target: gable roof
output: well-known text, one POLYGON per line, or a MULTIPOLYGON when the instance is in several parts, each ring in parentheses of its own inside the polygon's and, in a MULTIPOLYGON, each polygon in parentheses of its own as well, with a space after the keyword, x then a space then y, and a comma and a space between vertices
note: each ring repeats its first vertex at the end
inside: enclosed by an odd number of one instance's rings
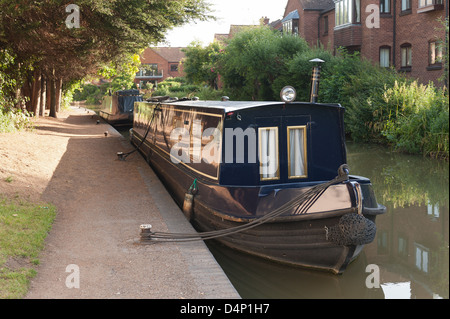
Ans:
POLYGON ((332 0, 299 0, 299 1, 302 6, 304 10, 325 10, 335 6, 334 1, 332 0))
POLYGON ((299 15, 298 10, 295 10, 291 12, 283 19, 282 18, 282 22, 283 22, 294 19, 299 19, 299 15))
POLYGON ((185 53, 182 51, 183 47, 152 47, 151 49, 162 57, 169 62, 179 62, 185 57, 185 53))

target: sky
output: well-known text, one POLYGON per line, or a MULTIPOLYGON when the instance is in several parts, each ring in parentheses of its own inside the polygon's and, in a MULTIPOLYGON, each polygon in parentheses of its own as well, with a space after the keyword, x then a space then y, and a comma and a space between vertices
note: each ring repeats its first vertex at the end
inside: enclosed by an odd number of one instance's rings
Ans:
POLYGON ((166 43, 161 43, 157 46, 186 47, 192 42, 196 40, 202 42, 205 46, 214 41, 214 34, 229 34, 230 25, 255 25, 259 24, 259 18, 267 16, 271 22, 282 18, 288 0, 205 0, 211 4, 212 14, 218 19, 215 21, 199 22, 175 28, 166 35, 166 43))

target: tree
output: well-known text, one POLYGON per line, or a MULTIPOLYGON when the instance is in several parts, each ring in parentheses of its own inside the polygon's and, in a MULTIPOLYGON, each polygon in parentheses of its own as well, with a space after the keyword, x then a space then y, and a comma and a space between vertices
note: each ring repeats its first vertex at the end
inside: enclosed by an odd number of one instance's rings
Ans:
POLYGON ((184 51, 186 56, 183 62, 183 69, 186 75, 186 79, 193 84, 200 84, 207 83, 210 88, 217 89, 218 87, 218 61, 223 50, 222 46, 218 42, 214 42, 205 47, 204 48, 200 42, 192 42, 184 51))
MULTIPOLYGON (((21 93, 28 98, 27 109, 35 111, 39 99, 35 98, 40 77, 47 82, 63 83, 57 87, 64 87, 64 83, 83 78, 89 74, 95 74, 98 69, 112 62, 117 64, 128 55, 137 53, 152 43, 156 43, 164 39, 165 33, 172 27, 194 20, 203 20, 208 18, 208 7, 203 0, 154 1, 138 0, 77 0, 80 14, 79 28, 68 28, 66 24, 68 1, 58 0, 43 0, 38 2, 25 0, 14 1, 8 0, 0 0, 0 48, 5 48, 14 54, 17 67, 30 64, 27 76, 23 77, 23 85, 21 93)), ((55 89, 55 97, 61 94, 55 89)))
POLYGON ((220 73, 226 88, 232 91, 235 98, 244 99, 250 98, 254 100, 273 100, 278 98, 278 92, 274 92, 272 86, 275 80, 281 75, 287 73, 287 63, 292 57, 301 52, 308 50, 308 46, 305 40, 296 36, 282 35, 279 31, 272 30, 264 26, 247 29, 236 34, 229 42, 220 60, 220 73))

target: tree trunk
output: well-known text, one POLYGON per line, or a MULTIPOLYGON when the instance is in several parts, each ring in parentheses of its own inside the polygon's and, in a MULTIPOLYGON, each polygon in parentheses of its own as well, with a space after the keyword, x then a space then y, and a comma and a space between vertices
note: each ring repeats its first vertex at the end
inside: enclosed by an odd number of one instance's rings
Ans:
POLYGON ((39 111, 39 115, 41 116, 45 116, 46 97, 46 82, 44 77, 42 77, 41 80, 41 95, 39 111))
POLYGON ((22 92, 22 87, 21 89, 20 87, 16 89, 16 93, 15 95, 16 101, 18 101, 15 106, 18 109, 23 109, 23 106, 22 99, 20 99, 22 92))
POLYGON ((62 90, 62 79, 57 79, 56 82, 56 90, 55 94, 56 104, 56 112, 59 113, 60 111, 61 106, 62 90))
POLYGON ((34 70, 32 86, 30 101, 31 99, 31 112, 32 112, 34 116, 39 116, 39 109, 41 93, 41 75, 38 69, 34 70))
POLYGON ((56 118, 57 117, 56 110, 56 81, 53 79, 51 79, 50 82, 50 111, 49 116, 52 117, 56 118))
POLYGON ((51 81, 50 79, 46 79, 46 109, 50 110, 51 98, 51 81))
POLYGON ((31 112, 31 104, 32 90, 30 82, 31 81, 27 78, 24 82, 23 87, 22 85, 21 93, 24 95, 22 96, 26 98, 28 97, 27 101, 25 102, 24 109, 25 109, 30 112, 31 112))

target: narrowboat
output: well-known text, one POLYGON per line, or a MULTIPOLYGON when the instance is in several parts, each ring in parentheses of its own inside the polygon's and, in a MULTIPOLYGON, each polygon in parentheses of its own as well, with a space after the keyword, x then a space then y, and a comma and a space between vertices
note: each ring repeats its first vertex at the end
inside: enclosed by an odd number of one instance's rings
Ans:
POLYGON ((132 125, 133 121, 133 117, 134 105, 135 102, 144 101, 138 90, 121 90, 113 93, 109 92, 109 94, 103 97, 102 104, 102 108, 99 112, 100 117, 101 117, 111 125, 132 125))
MULTIPOLYGON (((376 232, 375 217, 385 212, 385 207, 377 203, 370 180, 364 177, 351 175, 347 166, 344 124, 344 109, 341 105, 287 100, 280 102, 231 101, 224 98, 220 101, 185 100, 181 101, 148 101, 135 103, 133 128, 130 135, 131 141, 139 150, 163 182, 185 215, 204 239, 213 238, 228 246, 253 255, 286 264, 328 271, 338 274, 342 273, 353 259, 357 257, 364 245, 373 241, 376 232)), ((153 240, 184 237, 179 234, 167 234, 158 238, 158 232, 152 232, 153 240)), ((288 87, 287 94, 293 95, 293 89, 288 87)))

